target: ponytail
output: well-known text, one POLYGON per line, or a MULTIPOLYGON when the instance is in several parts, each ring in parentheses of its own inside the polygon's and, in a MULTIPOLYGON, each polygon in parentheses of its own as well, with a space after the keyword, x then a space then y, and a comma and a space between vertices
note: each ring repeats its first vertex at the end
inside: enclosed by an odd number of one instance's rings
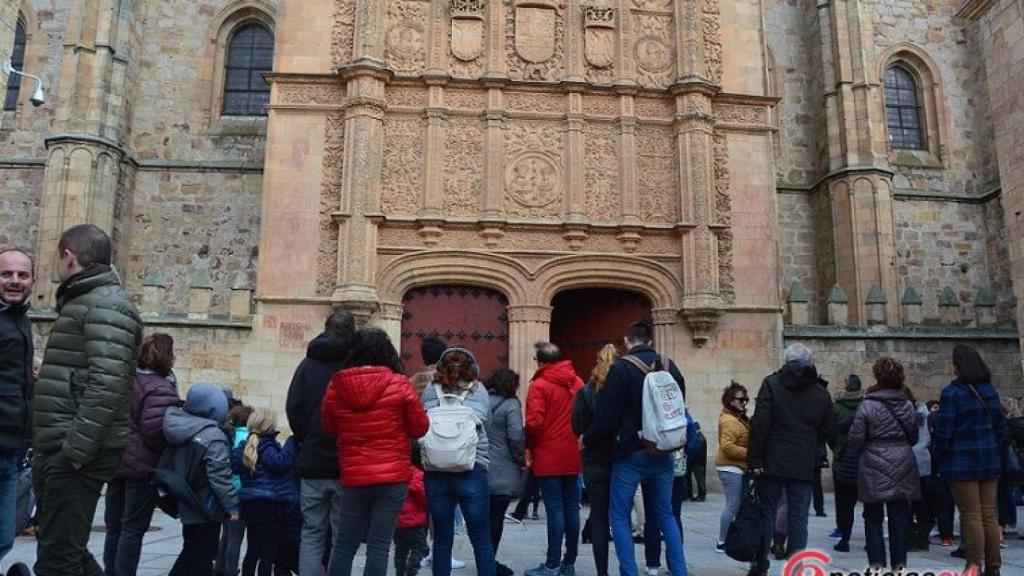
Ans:
POLYGON ((255 472, 258 461, 258 447, 260 439, 258 435, 250 433, 245 445, 243 452, 243 465, 252 472, 255 472))
POLYGON ((258 462, 258 451, 261 435, 276 429, 276 418, 274 412, 265 408, 258 408, 252 412, 247 421, 247 426, 249 430, 250 434, 246 442, 243 452, 243 465, 251 472, 255 472, 258 462))

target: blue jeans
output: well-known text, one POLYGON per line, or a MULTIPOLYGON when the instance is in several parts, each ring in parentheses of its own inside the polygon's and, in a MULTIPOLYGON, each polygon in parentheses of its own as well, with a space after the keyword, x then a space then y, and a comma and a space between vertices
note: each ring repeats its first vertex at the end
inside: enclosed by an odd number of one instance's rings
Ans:
POLYGON ((636 489, 642 482, 648 491, 652 508, 644 511, 648 516, 654 518, 664 538, 668 567, 673 576, 686 576, 687 572, 681 532, 672 511, 672 498, 674 461, 672 454, 654 455, 643 452, 637 452, 629 456, 615 460, 613 467, 611 483, 610 520, 616 552, 619 560, 620 576, 637 576, 637 566, 630 522, 630 514, 636 489))
POLYGON ((578 475, 538 477, 546 513, 548 545, 546 559, 546 567, 553 569, 563 565, 570 566, 574 565, 577 557, 580 528, 579 511, 581 494, 578 475), (561 551, 563 538, 565 542, 565 554, 562 558, 561 551))
POLYGON ((19 474, 18 465, 18 453, 0 453, 0 561, 13 549, 15 536, 17 497, 17 486, 19 474))
MULTIPOLYGON (((646 568, 661 568, 661 532, 658 527, 657 520, 653 515, 647 515, 645 519, 644 532, 646 568)), ((681 504, 687 492, 686 486, 687 478, 683 476, 674 476, 672 487, 672 513, 680 532, 680 539, 685 548, 685 542, 681 522, 681 504)), ((648 489, 648 483, 641 483, 641 489, 645 510, 652 510, 656 508, 651 487, 648 489)))
POLYGON ((147 480, 134 480, 114 479, 107 484, 105 516, 106 535, 104 543, 104 564, 106 574, 110 576, 129 576, 137 573, 144 537, 150 526, 157 499, 156 492, 147 480))
POLYGON ((770 566, 768 555, 772 542, 773 533, 775 529, 776 512, 781 498, 786 497, 786 510, 787 558, 806 548, 808 537, 808 518, 812 495, 812 483, 770 476, 757 477, 755 486, 761 507, 761 513, 764 525, 762 547, 761 553, 754 562, 754 567, 759 571, 767 572, 770 566))
POLYGON ((495 576, 495 555, 490 536, 490 497, 486 469, 478 465, 471 471, 456 473, 426 471, 425 476, 425 485, 429 511, 434 527, 432 566, 433 576, 451 576, 451 558, 454 536, 455 509, 457 504, 463 513, 469 538, 473 547, 477 576, 495 576))

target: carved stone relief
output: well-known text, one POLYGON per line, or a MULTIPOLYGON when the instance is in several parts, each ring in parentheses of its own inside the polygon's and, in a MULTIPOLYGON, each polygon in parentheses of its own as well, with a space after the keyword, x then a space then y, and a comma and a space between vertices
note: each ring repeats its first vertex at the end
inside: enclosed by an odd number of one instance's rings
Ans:
POLYGON ((588 218, 595 221, 615 221, 621 216, 621 196, 619 184, 619 158, 616 128, 613 124, 588 123, 585 133, 585 213, 588 218))
POLYGON ((332 60, 334 67, 340 67, 353 58, 355 11, 356 0, 334 0, 334 21, 332 31, 332 60))
POLYGON ((322 165, 323 177, 321 182, 317 269, 317 294, 323 296, 331 294, 336 287, 337 271, 338 228, 330 215, 339 208, 344 166, 345 120, 342 113, 328 115, 326 122, 322 165))
POLYGON ((447 216, 477 217, 479 213, 483 191, 483 172, 481 168, 485 165, 483 125, 480 120, 472 118, 451 118, 447 124, 444 175, 444 194, 441 211, 447 216))
POLYGON ((584 95, 584 113, 590 115, 608 117, 618 117, 620 114, 620 101, 618 96, 598 95, 584 95))
POLYGON ((614 68, 617 52, 617 25, 615 8, 608 6, 584 6, 584 43, 586 62, 586 80, 596 84, 610 84, 614 79, 614 68))
POLYGON ((702 23, 703 39, 705 55, 705 74, 710 81, 717 84, 721 83, 723 70, 721 37, 720 30, 720 15, 719 0, 700 0, 703 14, 702 23))
POLYGON ((540 80, 558 80, 564 72, 564 52, 565 22, 557 2, 552 0, 544 0, 525 6, 516 6, 519 2, 515 2, 506 12, 506 51, 509 75, 515 79, 540 80))
POLYGON ((485 109, 487 104, 487 93, 480 90, 469 89, 449 88, 445 92, 445 103, 448 109, 456 109, 480 111, 485 109))
POLYGON ((394 115, 386 118, 384 124, 384 152, 381 182, 381 206, 385 214, 414 215, 418 210, 423 189, 424 143, 425 134, 423 118, 414 116, 394 115))
POLYGON ((485 0, 450 0, 451 20, 448 32, 449 48, 449 70, 453 76, 463 78, 477 78, 483 74, 485 63, 483 58, 487 31, 485 0))
POLYGON ((638 155, 637 162, 637 169, 639 184, 639 217, 646 222, 674 222, 678 220, 678 168, 676 158, 675 136, 671 127, 651 125, 640 125, 637 130, 638 155))
POLYGON ((638 79, 640 83, 646 86, 661 88, 669 86, 674 81, 675 48, 672 16, 667 14, 635 13, 634 22, 636 28, 633 55, 635 59, 638 79))
POLYGON ((540 218, 557 216, 564 199, 562 156, 564 135, 556 123, 546 122, 507 123, 504 134, 505 154, 505 208, 509 215, 527 218, 540 218))
POLYGON ((389 2, 385 37, 386 45, 385 57, 393 69, 401 73, 414 73, 426 68, 426 52, 430 3, 419 0, 394 0, 389 2))
POLYGON ((640 10, 661 10, 670 9, 673 0, 633 0, 634 7, 640 10))
POLYGON ((428 97, 427 92, 425 88, 420 86, 390 85, 387 88, 385 97, 388 107, 411 108, 423 108, 427 105, 428 97))
POLYGON ((509 91, 504 94, 504 101, 507 109, 514 111, 529 112, 560 113, 564 112, 564 97, 558 94, 553 94, 549 92, 543 92, 509 91))
POLYGON ((733 240, 731 211, 730 178, 727 135, 717 133, 714 137, 714 158, 716 213, 718 223, 729 227, 719 231, 718 240, 718 258, 720 294, 728 302, 733 302, 735 298, 735 281, 733 273, 733 240))
POLYGON ((320 84, 304 83, 298 84, 280 83, 277 90, 277 103, 287 105, 339 105, 343 103, 346 97, 345 88, 342 84, 320 84))

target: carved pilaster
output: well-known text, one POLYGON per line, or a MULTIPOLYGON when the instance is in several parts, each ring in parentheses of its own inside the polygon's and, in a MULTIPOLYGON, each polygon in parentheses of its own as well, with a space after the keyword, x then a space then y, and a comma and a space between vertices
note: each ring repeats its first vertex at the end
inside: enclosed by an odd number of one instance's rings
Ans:
MULTIPOLYGON (((551 307, 538 305, 517 305, 506 308, 509 320, 509 332, 510 368, 518 373, 525 379, 530 377, 536 371, 536 363, 533 359, 533 344, 538 341, 548 340, 550 331, 551 307)), ((525 394, 525 390, 521 390, 521 394, 525 394)))
POLYGON ((639 212, 639 204, 637 186, 638 181, 636 164, 637 152, 636 122, 633 95, 621 95, 620 100, 620 111, 621 115, 619 127, 620 147, 621 152, 619 156, 620 166, 620 187, 622 198, 622 224, 636 224, 640 223, 639 212))
POLYGON ((679 311, 671 308, 665 309, 656 309, 652 310, 652 314, 654 333, 654 346, 662 353, 671 355, 675 353, 677 344, 675 335, 676 331, 676 327, 679 321, 679 311))
POLYGON ((495 219, 501 217, 504 194, 504 144, 503 133, 504 117, 502 112, 503 108, 503 94, 501 90, 496 88, 490 88, 488 92, 486 118, 486 138, 485 147, 486 163, 484 167, 484 204, 483 218, 488 219, 495 219))
POLYGON ((581 21, 583 12, 580 0, 569 0, 566 15, 566 22, 570 24, 566 25, 566 44, 565 49, 567 53, 566 64, 566 81, 573 82, 584 82, 583 52, 584 46, 582 29, 576 24, 581 21))
POLYGON ((371 321, 375 326, 385 331, 397 348, 401 340, 401 324, 404 311, 404 306, 400 303, 382 303, 377 313, 371 321))
POLYGON ((389 3, 376 0, 356 0, 356 6, 354 36, 354 52, 353 56, 356 61, 365 60, 380 63, 384 62, 384 32, 387 7, 389 3))
POLYGON ((585 140, 584 132, 586 124, 583 118, 582 94, 570 92, 567 96, 568 120, 566 125, 568 162, 566 169, 567 193, 567 218, 570 222, 585 220, 584 208, 585 194, 584 154, 585 140))
POLYGON ((487 60, 486 77, 501 78, 507 78, 507 65, 505 55, 505 25, 506 19, 505 10, 508 9, 503 1, 489 0, 487 15, 487 41, 486 54, 487 60))
POLYGON ((427 119, 427 134, 424 144, 424 186, 422 204, 420 215, 425 218, 440 218, 443 190, 443 174, 445 154, 445 129, 447 122, 447 118, 444 107, 444 88, 440 86, 429 86, 429 101, 426 113, 427 119))

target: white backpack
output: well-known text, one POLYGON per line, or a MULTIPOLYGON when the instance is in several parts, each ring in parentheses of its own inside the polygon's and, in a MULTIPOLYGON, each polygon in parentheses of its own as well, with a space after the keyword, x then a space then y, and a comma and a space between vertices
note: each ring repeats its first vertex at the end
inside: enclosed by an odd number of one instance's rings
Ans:
POLYGON ((420 440, 423 465, 424 470, 448 472, 466 472, 474 468, 479 437, 478 426, 482 423, 472 408, 465 405, 465 399, 472 390, 468 390, 460 394, 444 394, 441 386, 434 384, 439 405, 427 411, 429 422, 428 433, 420 440))
POLYGON ((643 444, 650 452, 671 452, 684 447, 686 443, 687 422, 684 399, 679 385, 668 371, 669 361, 664 357, 660 357, 662 370, 656 370, 656 366, 649 366, 634 356, 628 355, 622 358, 638 367, 645 374, 642 396, 642 426, 640 437, 643 444))

